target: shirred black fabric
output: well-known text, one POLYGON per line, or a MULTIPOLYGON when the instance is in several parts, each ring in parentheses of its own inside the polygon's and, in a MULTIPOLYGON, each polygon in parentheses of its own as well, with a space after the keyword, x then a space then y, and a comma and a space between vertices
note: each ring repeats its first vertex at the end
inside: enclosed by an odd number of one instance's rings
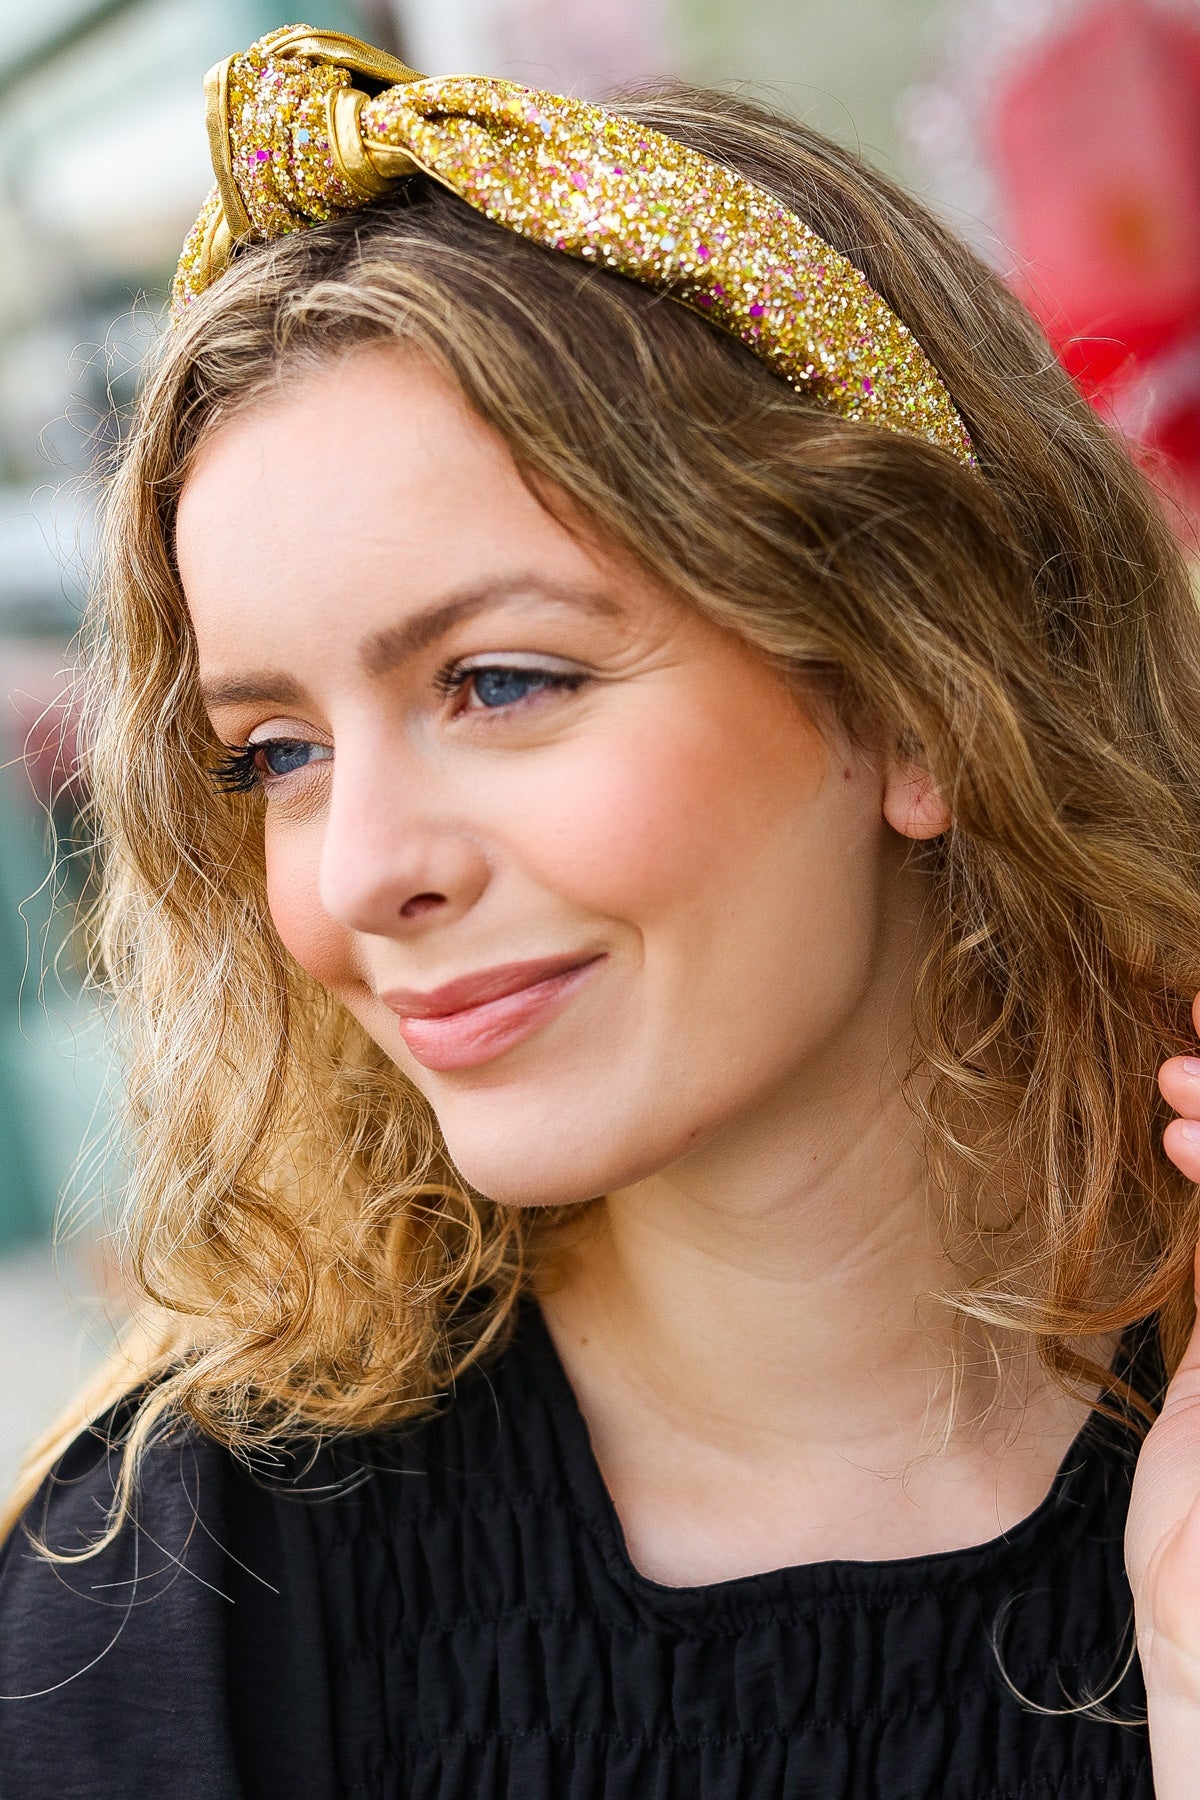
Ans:
MULTIPOLYGON (((868 1800, 1153 1800, 1145 1726, 1033 1711, 1019 1703, 1001 1673, 1033 1704, 1056 1709, 1109 1690, 1105 1708, 1123 1721, 1145 1715, 1140 1670, 1130 1662, 1131 1608, 1121 1545, 1136 1444, 1129 1432, 1094 1415, 1071 1448, 1043 1505, 1004 1537, 967 1550, 883 1563, 834 1562, 790 1568, 695 1589, 662 1588, 633 1569, 572 1393, 536 1307, 525 1306, 516 1339, 487 1372, 471 1374, 443 1410, 403 1437, 363 1437, 253 1474, 209 1441, 183 1435, 153 1451, 138 1497, 138 1523, 97 1560, 54 1568, 13 1538, 0 1567, 0 1800, 121 1800, 167 1793, 177 1800, 868 1800)), ((112 1494, 113 1463, 100 1436, 81 1437, 28 1516, 60 1548, 93 1535, 112 1494)), ((1148 1333, 1133 1366, 1143 1392, 1161 1382, 1148 1333)))

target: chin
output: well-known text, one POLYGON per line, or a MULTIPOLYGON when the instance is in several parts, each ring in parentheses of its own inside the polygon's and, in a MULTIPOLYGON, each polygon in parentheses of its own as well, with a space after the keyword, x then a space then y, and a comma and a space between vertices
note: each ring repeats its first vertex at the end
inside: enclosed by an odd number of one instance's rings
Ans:
POLYGON ((525 1139, 508 1147, 495 1142, 462 1144, 450 1134, 445 1134, 450 1159, 459 1175, 476 1193, 499 1204, 515 1208, 529 1208, 581 1204, 607 1192, 615 1183, 605 1179, 602 1171, 570 1154, 570 1145, 546 1146, 546 1154, 539 1154, 538 1146, 525 1139))
POLYGON ((442 1097, 434 1108, 451 1163, 474 1191, 508 1207, 532 1207, 581 1203, 609 1190, 619 1178, 626 1159, 621 1155, 625 1136, 616 1120, 597 1120, 594 1107, 574 1107, 561 1092, 556 1104, 520 1105, 512 1091, 494 1090, 488 1095, 442 1097))
POLYGON ((695 1147, 699 1131, 679 1128, 678 1120, 666 1134, 662 1110, 631 1105, 628 1111, 614 1103, 606 1113, 598 1110, 590 1084, 588 1102, 574 1107, 561 1093, 553 1105, 535 1105, 522 1113, 510 1092, 502 1108, 485 1105, 435 1107, 449 1156, 459 1174, 478 1193, 508 1207, 530 1207, 581 1204, 649 1178, 695 1147))

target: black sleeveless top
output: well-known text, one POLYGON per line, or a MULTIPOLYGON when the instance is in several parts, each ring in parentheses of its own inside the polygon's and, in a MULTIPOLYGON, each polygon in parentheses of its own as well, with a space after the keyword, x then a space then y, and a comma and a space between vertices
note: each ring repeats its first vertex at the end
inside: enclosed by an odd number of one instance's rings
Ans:
MULTIPOLYGON (((293 1466, 248 1470, 208 1440, 182 1434, 150 1455, 136 1521, 96 1560, 52 1567, 18 1534, 0 1558, 0 1787, 1 1800, 402 1800, 1074 1800, 1152 1800, 1152 1782, 1121 1543, 1135 1449, 1132 1434, 1093 1415, 1073 1445, 1044 1504, 1002 1538, 965 1550, 883 1563, 825 1562, 683 1590, 656 1585, 633 1568, 575 1401, 536 1306, 525 1306, 516 1338, 489 1370, 466 1377, 452 1402, 406 1435, 354 1438, 293 1466), (1101 1718, 1070 1710, 1102 1696, 1101 1718)), ((78 1440, 28 1516, 61 1549, 95 1535, 112 1493, 113 1461, 96 1433, 78 1440)), ((1135 1380, 1148 1391, 1160 1380, 1146 1349, 1133 1351, 1135 1380)))

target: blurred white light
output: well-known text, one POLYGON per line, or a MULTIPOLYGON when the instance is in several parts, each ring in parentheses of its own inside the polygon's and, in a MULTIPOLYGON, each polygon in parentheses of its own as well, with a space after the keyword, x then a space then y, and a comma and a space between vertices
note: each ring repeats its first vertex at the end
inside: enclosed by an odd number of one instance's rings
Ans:
POLYGON ((129 102, 115 115, 62 130, 28 171, 23 197, 27 208, 47 227, 71 237, 90 238, 151 220, 189 221, 212 182, 198 82, 193 82, 129 102))
POLYGON ((438 74, 479 72, 486 68, 486 60, 493 50, 492 14, 495 10, 495 0, 436 0, 435 5, 418 0, 401 0, 400 6, 406 51, 414 66, 423 73, 438 74))
POLYGON ((86 572, 93 550, 94 534, 91 516, 77 490, 43 486, 30 495, 22 489, 0 487, 0 638, 15 618, 22 625, 47 608, 55 622, 76 608, 86 587, 86 572))
POLYGON ((427 73, 486 73, 586 93, 665 73, 671 65, 667 0, 609 0, 602 6, 594 0, 393 0, 407 53, 416 67, 427 73))

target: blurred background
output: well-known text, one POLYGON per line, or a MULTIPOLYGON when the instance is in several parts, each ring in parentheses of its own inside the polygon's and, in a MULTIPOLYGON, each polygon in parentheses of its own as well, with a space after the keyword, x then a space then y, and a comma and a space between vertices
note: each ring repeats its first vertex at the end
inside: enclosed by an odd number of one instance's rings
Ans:
MULTIPOLYGON (((262 0, 0 0, 0 1487, 26 1444, 101 1352, 120 1300, 100 1199, 113 1166, 103 1139, 120 1076, 107 1049, 103 1002, 87 993, 69 908, 88 884, 88 853, 72 771, 72 710, 63 697, 89 574, 97 470, 117 439, 144 354, 161 329, 164 298, 180 243, 210 182, 201 93, 205 68, 293 15, 262 0)), ((741 86, 846 142, 931 200, 1034 305, 1069 370, 1154 469, 1189 548, 1200 511, 1200 0, 358 0, 324 0, 309 22, 362 35, 429 73, 486 71, 588 96, 670 76, 741 86)))

